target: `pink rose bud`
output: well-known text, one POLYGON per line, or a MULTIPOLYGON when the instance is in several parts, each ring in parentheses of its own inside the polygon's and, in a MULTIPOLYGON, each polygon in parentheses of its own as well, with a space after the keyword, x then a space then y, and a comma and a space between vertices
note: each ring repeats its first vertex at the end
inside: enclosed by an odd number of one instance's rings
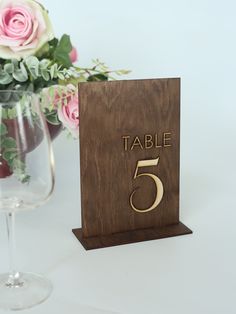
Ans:
POLYGON ((70 55, 70 59, 72 63, 76 62, 78 59, 78 55, 77 50, 74 46, 71 51, 69 57, 70 55))

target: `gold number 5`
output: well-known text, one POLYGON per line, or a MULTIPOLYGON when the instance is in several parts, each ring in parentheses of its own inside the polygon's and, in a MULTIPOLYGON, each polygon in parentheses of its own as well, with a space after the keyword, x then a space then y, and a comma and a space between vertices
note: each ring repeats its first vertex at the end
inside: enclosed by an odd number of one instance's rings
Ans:
POLYGON ((146 160, 142 160, 138 161, 133 179, 135 179, 142 176, 147 176, 151 178, 152 178, 155 183, 156 187, 156 195, 155 200, 151 207, 150 207, 146 209, 139 209, 134 206, 133 201, 133 197, 137 189, 133 191, 131 195, 130 196, 130 204, 133 210, 140 213, 145 213, 151 211, 157 207, 160 203, 163 197, 164 191, 163 185, 161 181, 156 175, 149 173, 144 173, 138 174, 138 172, 139 168, 144 167, 153 166, 157 166, 159 161, 159 157, 156 159, 146 160))

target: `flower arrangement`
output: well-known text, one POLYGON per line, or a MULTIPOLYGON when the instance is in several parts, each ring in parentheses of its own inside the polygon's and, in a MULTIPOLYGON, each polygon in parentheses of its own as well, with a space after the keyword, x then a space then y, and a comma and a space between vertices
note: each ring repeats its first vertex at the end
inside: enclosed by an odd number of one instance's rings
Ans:
MULTIPOLYGON (((72 44, 69 35, 65 34, 59 39, 55 37, 50 19, 47 11, 40 3, 35 0, 0 0, 0 90, 5 92, 0 93, 0 102, 4 103, 5 99, 1 99, 1 94, 5 96, 9 90, 9 95, 14 91, 25 91, 38 94, 49 129, 52 140, 64 129, 76 139, 79 135, 79 119, 78 82, 103 81, 116 78, 112 76, 127 74, 130 72, 125 70, 112 71, 102 62, 97 59, 92 61, 92 66, 88 68, 83 68, 76 65, 78 54, 76 49, 72 44)), ((17 152, 17 139, 12 136, 9 127, 14 124, 13 120, 17 117, 17 113, 15 109, 10 107, 1 106, 0 115, 3 119, 0 125, 0 178, 4 178, 10 175, 15 174, 19 181, 23 183, 29 182, 30 177, 27 173, 26 166, 23 158, 19 156, 17 152)))
POLYGON ((0 0, 0 90, 18 90, 29 91, 40 94, 42 101, 44 113, 47 120, 52 137, 56 135, 53 130, 67 129, 74 138, 78 137, 79 120, 78 103, 78 92, 77 87, 79 82, 92 81, 101 81, 114 79, 113 75, 122 75, 130 72, 125 70, 112 71, 102 62, 98 60, 93 60, 93 65, 89 68, 82 68, 75 65, 78 56, 76 48, 71 43, 70 36, 65 34, 58 40, 54 35, 52 25, 47 11, 41 4, 34 0, 0 0))

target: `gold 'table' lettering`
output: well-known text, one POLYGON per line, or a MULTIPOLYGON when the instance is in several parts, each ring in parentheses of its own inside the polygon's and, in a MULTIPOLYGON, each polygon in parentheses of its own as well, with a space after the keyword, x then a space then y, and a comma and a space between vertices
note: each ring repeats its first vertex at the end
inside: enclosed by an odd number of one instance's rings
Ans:
POLYGON ((142 144, 138 136, 136 136, 130 149, 131 150, 132 150, 136 147, 140 147, 142 150, 143 148, 142 144))
POLYGON ((138 136, 136 136, 132 139, 130 135, 126 135, 122 136, 124 148, 125 152, 126 151, 137 149, 142 149, 161 148, 165 148, 170 147, 172 146, 171 141, 172 141, 171 132, 166 132, 160 133, 160 132, 153 135, 149 134, 145 134, 142 138, 138 136))

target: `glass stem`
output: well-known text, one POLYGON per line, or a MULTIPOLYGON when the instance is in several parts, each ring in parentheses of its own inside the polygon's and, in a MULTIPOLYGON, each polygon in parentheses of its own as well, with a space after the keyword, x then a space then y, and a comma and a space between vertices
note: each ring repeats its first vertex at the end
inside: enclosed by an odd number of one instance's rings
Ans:
POLYGON ((9 287, 18 287, 23 285, 20 281, 20 276, 19 272, 16 271, 15 264, 15 254, 16 250, 15 239, 15 213, 11 212, 7 213, 6 214, 7 232, 8 240, 9 260, 9 275, 8 280, 6 284, 9 287))

